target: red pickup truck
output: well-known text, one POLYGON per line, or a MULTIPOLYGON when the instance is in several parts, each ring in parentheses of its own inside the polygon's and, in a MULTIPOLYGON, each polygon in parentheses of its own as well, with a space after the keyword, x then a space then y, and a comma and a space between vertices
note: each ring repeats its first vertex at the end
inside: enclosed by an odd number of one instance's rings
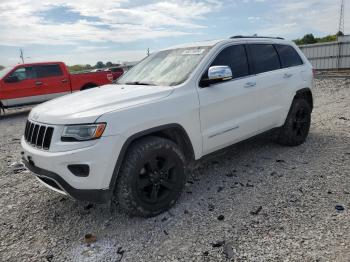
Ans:
POLYGON ((0 71, 0 110, 7 108, 27 105, 39 103, 70 93, 108 84, 120 76, 113 75, 111 71, 94 72, 74 74, 70 74, 65 64, 61 62, 47 62, 43 63, 39 63, 21 64, 11 68, 6 68, 0 71))

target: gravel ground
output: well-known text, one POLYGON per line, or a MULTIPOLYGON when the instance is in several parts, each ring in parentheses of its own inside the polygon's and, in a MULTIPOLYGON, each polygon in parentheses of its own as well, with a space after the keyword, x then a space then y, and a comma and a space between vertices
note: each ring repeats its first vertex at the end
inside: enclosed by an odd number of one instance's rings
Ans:
POLYGON ((45 188, 27 171, 17 164, 20 160, 20 137, 23 132, 28 110, 15 110, 0 119, 0 214, 0 261, 350 261, 350 83, 343 79, 316 80, 315 96, 316 100, 310 136, 304 145, 294 148, 282 147, 271 142, 267 135, 232 147, 198 162, 182 196, 173 209, 157 217, 148 219, 129 217, 117 208, 98 206, 75 201, 45 188))

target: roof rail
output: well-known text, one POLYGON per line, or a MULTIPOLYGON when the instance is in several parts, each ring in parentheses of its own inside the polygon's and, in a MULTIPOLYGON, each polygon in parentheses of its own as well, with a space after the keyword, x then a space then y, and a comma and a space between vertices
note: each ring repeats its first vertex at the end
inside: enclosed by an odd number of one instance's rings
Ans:
POLYGON ((258 38, 273 39, 277 39, 284 40, 284 38, 280 37, 276 37, 260 36, 247 36, 238 35, 230 37, 230 39, 246 38, 258 38))

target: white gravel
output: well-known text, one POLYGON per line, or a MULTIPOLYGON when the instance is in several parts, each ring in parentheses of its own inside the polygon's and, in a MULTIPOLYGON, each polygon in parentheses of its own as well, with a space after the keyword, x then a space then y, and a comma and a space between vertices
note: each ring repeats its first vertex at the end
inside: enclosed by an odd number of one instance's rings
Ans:
POLYGON ((118 209, 78 202, 48 190, 36 181, 32 174, 24 170, 17 164, 20 160, 20 140, 29 110, 13 110, 0 119, 0 261, 350 261, 350 85, 343 79, 316 80, 315 97, 315 108, 310 136, 304 145, 294 148, 282 147, 271 142, 268 135, 235 146, 200 161, 195 169, 183 195, 173 209, 157 217, 148 219, 127 216, 118 209), (84 243, 84 236, 89 233, 97 237, 97 242, 90 244, 84 243), (336 205, 343 207, 345 211, 336 211, 336 205))

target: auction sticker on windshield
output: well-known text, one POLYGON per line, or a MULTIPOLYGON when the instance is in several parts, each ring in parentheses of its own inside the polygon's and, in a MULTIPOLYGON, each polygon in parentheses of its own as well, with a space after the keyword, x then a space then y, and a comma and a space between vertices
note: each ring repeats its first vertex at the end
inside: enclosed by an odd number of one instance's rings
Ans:
POLYGON ((205 49, 187 49, 189 50, 184 50, 182 53, 182 55, 200 55, 204 53, 205 51, 205 49))

